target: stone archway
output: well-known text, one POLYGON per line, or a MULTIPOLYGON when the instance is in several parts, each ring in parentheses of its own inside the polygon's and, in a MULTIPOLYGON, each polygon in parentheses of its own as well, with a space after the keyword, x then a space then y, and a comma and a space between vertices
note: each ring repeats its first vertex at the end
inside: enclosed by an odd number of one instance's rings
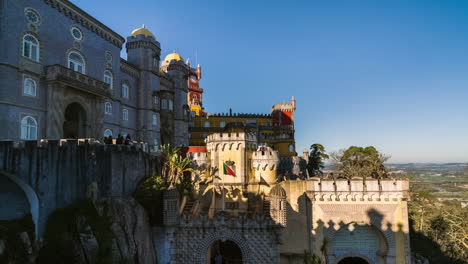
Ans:
POLYGON ((359 257, 346 257, 339 261, 338 264, 371 264, 368 261, 363 258, 359 257))
MULTIPOLYGON (((16 176, 6 172, 0 170, 0 183, 2 183, 2 186, 8 188, 8 184, 5 183, 10 182, 23 191, 28 204, 27 207, 24 203, 20 204, 22 199, 18 199, 18 194, 14 189, 16 188, 9 188, 12 193, 2 192, 0 193, 14 199, 15 206, 10 204, 11 209, 17 211, 8 215, 14 216, 18 216, 18 208, 23 214, 25 209, 29 211, 31 215, 33 222, 35 226, 35 233, 37 238, 40 238, 42 234, 42 230, 39 229, 39 200, 37 195, 35 191, 26 183, 22 180, 16 176)), ((5 220, 14 220, 12 219, 7 219, 10 217, 7 215, 1 217, 5 217, 5 220)), ((1 201, 5 201, 7 197, 2 197, 1 201)), ((9 212, 2 212, 7 214, 9 212)))
POLYGON ((209 257, 210 250, 213 245, 218 241, 225 242, 230 241, 235 244, 238 249, 240 250, 242 258, 242 263, 251 264, 251 259, 250 261, 251 256, 247 242, 238 232, 234 232, 231 230, 220 228, 219 232, 212 232, 198 245, 197 254, 194 263, 204 264, 211 263, 209 257))
POLYGON ((210 247, 208 251, 208 264, 242 264, 243 262, 242 252, 238 245, 234 242, 230 240, 222 241, 217 239, 210 247))
POLYGON ((87 119, 86 112, 82 106, 82 105, 76 102, 72 102, 65 109, 64 115, 63 132, 63 138, 86 138, 86 129, 87 125, 86 120, 87 119))

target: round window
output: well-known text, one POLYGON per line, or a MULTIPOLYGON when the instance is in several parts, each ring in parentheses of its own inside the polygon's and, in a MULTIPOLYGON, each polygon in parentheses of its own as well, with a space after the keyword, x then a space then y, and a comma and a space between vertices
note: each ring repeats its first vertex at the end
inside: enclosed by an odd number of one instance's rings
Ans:
POLYGON ((38 24, 40 21, 39 14, 35 11, 31 9, 26 9, 25 13, 27 21, 33 24, 38 24))
POLYGON ((112 62, 112 60, 113 58, 111 53, 110 52, 106 52, 105 54, 105 58, 107 62, 112 62))
POLYGON ((72 35, 75 39, 75 40, 79 41, 83 39, 83 35, 80 29, 76 27, 72 27, 71 29, 71 33, 72 35))

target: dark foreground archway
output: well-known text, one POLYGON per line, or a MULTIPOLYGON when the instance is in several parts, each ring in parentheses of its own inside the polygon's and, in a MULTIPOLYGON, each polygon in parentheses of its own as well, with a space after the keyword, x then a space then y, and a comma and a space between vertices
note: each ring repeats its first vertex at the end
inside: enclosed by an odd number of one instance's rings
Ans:
POLYGON ((86 138, 86 113, 84 109, 80 104, 75 102, 68 105, 65 110, 64 122, 63 127, 63 138, 86 138))
POLYGON ((337 264, 371 264, 365 260, 365 259, 357 257, 348 257, 343 259, 337 264))
POLYGON ((209 264, 243 264, 241 249, 237 245, 237 244, 232 241, 228 240, 223 242, 224 241, 216 240, 211 246, 208 253, 209 259, 209 264))

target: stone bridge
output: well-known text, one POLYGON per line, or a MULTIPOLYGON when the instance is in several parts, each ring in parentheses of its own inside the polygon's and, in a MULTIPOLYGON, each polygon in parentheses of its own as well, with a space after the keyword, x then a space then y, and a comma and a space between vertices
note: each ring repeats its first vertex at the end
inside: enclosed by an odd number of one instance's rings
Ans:
POLYGON ((29 141, 0 141, 0 220, 11 220, 20 218, 27 214, 31 214, 36 230, 36 236, 39 240, 44 232, 48 216, 56 209, 65 207, 86 197, 97 199, 102 199, 127 196, 133 193, 139 181, 150 174, 159 165, 158 158, 149 154, 147 150, 147 145, 138 143, 131 145, 105 145, 92 139, 79 139, 77 140, 51 140, 29 141))

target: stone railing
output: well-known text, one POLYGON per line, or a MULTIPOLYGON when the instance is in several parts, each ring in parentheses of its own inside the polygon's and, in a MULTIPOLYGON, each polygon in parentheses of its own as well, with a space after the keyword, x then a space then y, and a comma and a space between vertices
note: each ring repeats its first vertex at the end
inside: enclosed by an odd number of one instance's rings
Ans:
POLYGON ((112 95, 111 90, 108 84, 101 81, 75 71, 65 67, 61 65, 56 64, 46 67, 46 79, 49 81, 55 81, 62 82, 68 85, 83 91, 97 95, 109 97, 112 95))

